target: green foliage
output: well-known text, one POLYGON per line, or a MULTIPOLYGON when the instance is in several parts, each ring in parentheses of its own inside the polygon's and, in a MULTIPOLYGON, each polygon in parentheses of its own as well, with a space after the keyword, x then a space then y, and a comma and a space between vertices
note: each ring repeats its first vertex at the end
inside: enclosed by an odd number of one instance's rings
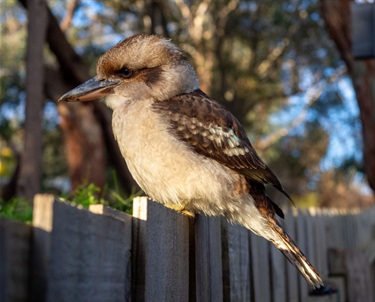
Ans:
MULTIPOLYGON (((132 201, 134 197, 138 196, 142 193, 134 191, 126 198, 123 198, 120 193, 113 190, 104 189, 104 190, 93 184, 86 185, 82 185, 70 196, 66 196, 59 198, 65 201, 88 208, 91 204, 102 204, 130 214, 132 214, 132 201)), ((6 201, 0 198, 0 217, 5 217, 11 219, 30 223, 32 220, 32 206, 26 199, 20 198, 14 198, 9 201, 6 201)))
POLYGON ((0 199, 0 217, 4 217, 15 220, 26 222, 31 222, 32 220, 32 207, 30 203, 25 199, 21 198, 14 198, 7 202, 3 201, 5 200, 0 199))
POLYGON ((132 201, 134 197, 139 196, 142 192, 133 190, 128 197, 124 198, 120 192, 118 186, 113 190, 106 187, 103 189, 93 184, 83 184, 76 189, 70 196, 66 196, 62 197, 63 200, 87 208, 91 205, 96 204, 102 204, 130 214, 132 213, 132 201))
POLYGON ((82 185, 79 187, 77 189, 73 194, 71 199, 69 199, 69 201, 75 204, 80 205, 87 208, 91 205, 94 204, 107 204, 107 203, 100 194, 101 189, 93 184, 88 184, 90 185, 82 185))
POLYGON ((125 212, 129 214, 132 214, 132 203, 134 198, 141 195, 142 191, 137 191, 133 188, 132 192, 126 198, 122 197, 119 193, 113 190, 108 190, 108 195, 109 193, 110 198, 108 202, 108 206, 112 207, 118 210, 125 212))

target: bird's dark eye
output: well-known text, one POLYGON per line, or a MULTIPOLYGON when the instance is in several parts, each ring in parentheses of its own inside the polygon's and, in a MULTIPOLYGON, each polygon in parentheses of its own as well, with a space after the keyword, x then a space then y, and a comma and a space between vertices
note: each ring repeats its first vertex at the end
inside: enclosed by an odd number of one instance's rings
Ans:
POLYGON ((133 75, 133 71, 130 69, 126 67, 119 69, 116 73, 120 76, 124 78, 129 78, 133 75))

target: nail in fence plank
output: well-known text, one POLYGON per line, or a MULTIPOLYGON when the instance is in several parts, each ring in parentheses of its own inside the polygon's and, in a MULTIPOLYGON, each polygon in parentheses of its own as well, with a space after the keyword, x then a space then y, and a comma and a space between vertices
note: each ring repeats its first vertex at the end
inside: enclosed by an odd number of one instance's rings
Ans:
POLYGON ((149 200, 147 211, 146 246, 146 297, 145 301, 149 302, 168 301, 189 301, 189 218, 158 203, 149 200))
POLYGON ((127 297, 130 289, 129 278, 130 267, 131 217, 124 218, 125 222, 105 215, 97 215, 85 210, 49 198, 37 196, 34 205, 34 218, 36 225, 45 226, 44 232, 50 233, 48 241, 44 246, 47 250, 45 254, 49 255, 44 264, 48 264, 47 271, 46 301, 128 301, 127 297), (42 216, 52 217, 52 227, 48 232, 48 226, 51 222, 43 223, 42 216), (50 213, 41 213, 46 209, 51 209, 50 213))
POLYGON ((20 302, 27 301, 30 294, 29 284, 30 272, 29 270, 30 254, 31 227, 27 224, 2 218, 0 218, 0 301, 7 302, 20 302))
POLYGON ((254 298, 254 302, 258 302, 271 301, 271 284, 270 275, 269 252, 269 243, 263 238, 252 233, 250 234, 251 250, 251 255, 252 271, 254 298))
POLYGON ((148 197, 136 197, 133 201, 133 221, 132 226, 133 232, 133 236, 132 247, 133 245, 132 274, 133 277, 132 282, 132 301, 145 301, 145 283, 146 243, 146 231, 147 213, 148 197))
POLYGON ((197 302, 212 302, 223 301, 222 264, 221 239, 221 221, 219 217, 208 217, 200 215, 196 217, 195 226, 196 250, 196 286, 197 302))
POLYGON ((229 268, 230 290, 230 301, 251 301, 251 277, 250 256, 250 252, 249 231, 243 227, 236 225, 228 224, 228 248, 229 268))

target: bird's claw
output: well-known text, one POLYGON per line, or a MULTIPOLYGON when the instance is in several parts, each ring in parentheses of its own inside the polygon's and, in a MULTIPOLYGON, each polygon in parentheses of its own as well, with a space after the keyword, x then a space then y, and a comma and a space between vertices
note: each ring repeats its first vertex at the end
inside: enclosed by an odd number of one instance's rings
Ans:
POLYGON ((166 207, 174 210, 184 215, 188 216, 192 218, 195 218, 195 214, 187 210, 186 209, 186 205, 190 202, 186 202, 181 205, 182 204, 164 204, 166 207))

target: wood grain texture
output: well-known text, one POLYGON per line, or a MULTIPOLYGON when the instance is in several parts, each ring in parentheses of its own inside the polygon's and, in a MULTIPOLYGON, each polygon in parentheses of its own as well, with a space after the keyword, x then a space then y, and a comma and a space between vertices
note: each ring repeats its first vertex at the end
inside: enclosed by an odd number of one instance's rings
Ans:
POLYGON ((31 226, 20 222, 8 220, 4 218, 0 218, 0 301, 7 302, 20 302, 27 301, 30 295, 30 286, 29 282, 31 275, 31 270, 29 265, 30 261, 31 251, 30 244, 32 231, 31 226))
POLYGON ((221 240, 221 223, 220 218, 216 217, 197 216, 195 224, 196 266, 196 301, 201 302, 214 302, 223 300, 222 265, 221 240))
POLYGON ((236 225, 228 224, 228 245, 230 289, 230 301, 251 301, 251 281, 250 246, 250 237, 249 239, 250 232, 243 227, 236 225))
POLYGON ((152 201, 148 201, 147 214, 146 249, 146 280, 145 301, 182 301, 189 301, 189 218, 167 208, 162 205, 152 201))
POLYGON ((130 217, 126 222, 104 215, 96 215, 84 209, 80 209, 65 203, 60 202, 48 197, 38 198, 34 205, 35 222, 40 226, 44 226, 44 232, 48 234, 38 249, 44 249, 45 260, 39 264, 46 265, 43 272, 46 274, 45 299, 39 301, 129 301, 130 283, 129 279, 131 254, 131 221, 130 217), (45 223, 42 216, 54 218, 45 223), (45 209, 49 209, 50 213, 46 214, 45 209))

